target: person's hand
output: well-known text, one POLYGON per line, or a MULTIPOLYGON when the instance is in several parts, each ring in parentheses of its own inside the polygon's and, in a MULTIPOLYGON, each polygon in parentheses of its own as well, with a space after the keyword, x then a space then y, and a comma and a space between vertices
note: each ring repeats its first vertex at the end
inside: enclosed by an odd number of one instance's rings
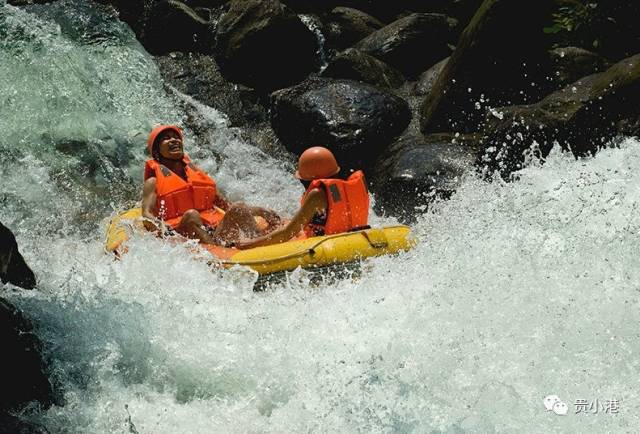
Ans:
POLYGON ((153 219, 146 217, 142 217, 142 222, 144 226, 148 231, 153 232, 159 232, 161 229, 161 225, 158 219, 153 219))
POLYGON ((262 216, 267 222, 271 228, 280 225, 282 219, 276 212, 272 210, 264 209, 262 216))

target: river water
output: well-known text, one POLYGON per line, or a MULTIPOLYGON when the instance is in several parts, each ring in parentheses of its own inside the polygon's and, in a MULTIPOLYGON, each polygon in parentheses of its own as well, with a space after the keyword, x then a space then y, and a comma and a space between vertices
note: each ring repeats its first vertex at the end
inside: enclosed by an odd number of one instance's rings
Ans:
MULTIPOLYGON (((213 271, 182 247, 145 235, 131 241, 129 253, 119 262, 102 252, 105 223, 114 212, 129 208, 139 199, 146 133, 155 122, 185 122, 184 104, 190 104, 209 134, 198 141, 187 131, 186 148, 232 198, 269 206, 287 214, 294 210, 302 188, 291 178, 291 162, 277 160, 234 138, 223 115, 164 87, 158 69, 125 25, 89 2, 64 0, 51 5, 22 10, 0 3, 0 178, 0 220, 14 230, 23 253, 39 278, 38 291, 14 291, 7 284, 3 295, 26 311, 43 343, 60 404, 44 410, 32 407, 23 414, 56 433, 367 432, 410 433, 571 432, 636 432, 640 424, 639 352, 640 226, 640 141, 628 137, 592 159, 579 160, 554 150, 544 165, 530 164, 514 183, 486 183, 469 174, 451 200, 437 204, 413 226, 421 244, 408 254, 365 261, 359 275, 317 282, 301 269, 259 294, 251 291, 257 276, 244 269, 213 271), (570 407, 564 416, 545 410, 542 399, 554 393, 570 407), (576 414, 578 400, 587 400, 591 407, 576 414)), ((374 216, 377 224, 392 223, 390 217, 374 216)))

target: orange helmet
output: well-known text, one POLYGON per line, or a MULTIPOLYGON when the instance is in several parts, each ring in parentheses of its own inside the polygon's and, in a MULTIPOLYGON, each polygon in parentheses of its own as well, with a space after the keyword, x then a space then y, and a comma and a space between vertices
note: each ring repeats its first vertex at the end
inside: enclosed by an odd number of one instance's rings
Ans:
POLYGON ((147 146, 149 154, 152 155, 153 151, 153 146, 155 141, 160 134, 168 130, 175 131, 179 136, 182 141, 183 137, 182 130, 178 127, 174 125, 159 125, 152 130, 148 138, 147 142, 147 146))
POLYGON ((326 178, 336 174, 341 170, 332 152, 328 148, 317 146, 316 147, 312 147, 304 151, 299 158, 298 169, 295 173, 295 177, 302 180, 308 181, 316 179, 326 178))

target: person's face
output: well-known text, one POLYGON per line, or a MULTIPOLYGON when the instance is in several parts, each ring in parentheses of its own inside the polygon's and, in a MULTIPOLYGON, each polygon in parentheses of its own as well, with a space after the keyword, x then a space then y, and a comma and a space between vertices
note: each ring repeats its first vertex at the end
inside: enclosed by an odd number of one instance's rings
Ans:
POLYGON ((161 157, 168 159, 175 160, 181 160, 184 155, 183 146, 183 142, 179 135, 175 131, 169 130, 164 132, 163 132, 158 140, 158 151, 161 157))

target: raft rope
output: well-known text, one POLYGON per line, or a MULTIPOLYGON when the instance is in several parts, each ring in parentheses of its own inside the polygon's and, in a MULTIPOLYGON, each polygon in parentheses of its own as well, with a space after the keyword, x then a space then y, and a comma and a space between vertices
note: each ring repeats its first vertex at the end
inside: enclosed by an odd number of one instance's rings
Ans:
MULTIPOLYGON (((312 256, 315 254, 315 250, 324 243, 333 239, 345 237, 345 233, 341 233, 324 237, 310 247, 301 251, 273 258, 260 260, 234 261, 225 260, 215 261, 209 261, 208 265, 218 265, 218 264, 226 266, 239 265, 246 265, 244 266, 265 264, 287 260, 302 257, 308 254, 312 256)), ((357 232, 347 233, 347 236, 355 236, 361 234, 365 237, 371 246, 376 249, 384 248, 388 246, 388 242, 376 242, 371 240, 368 235, 367 230, 363 230, 357 232)), ((383 229, 397 229, 406 228, 408 226, 400 225, 386 227, 383 229)))

